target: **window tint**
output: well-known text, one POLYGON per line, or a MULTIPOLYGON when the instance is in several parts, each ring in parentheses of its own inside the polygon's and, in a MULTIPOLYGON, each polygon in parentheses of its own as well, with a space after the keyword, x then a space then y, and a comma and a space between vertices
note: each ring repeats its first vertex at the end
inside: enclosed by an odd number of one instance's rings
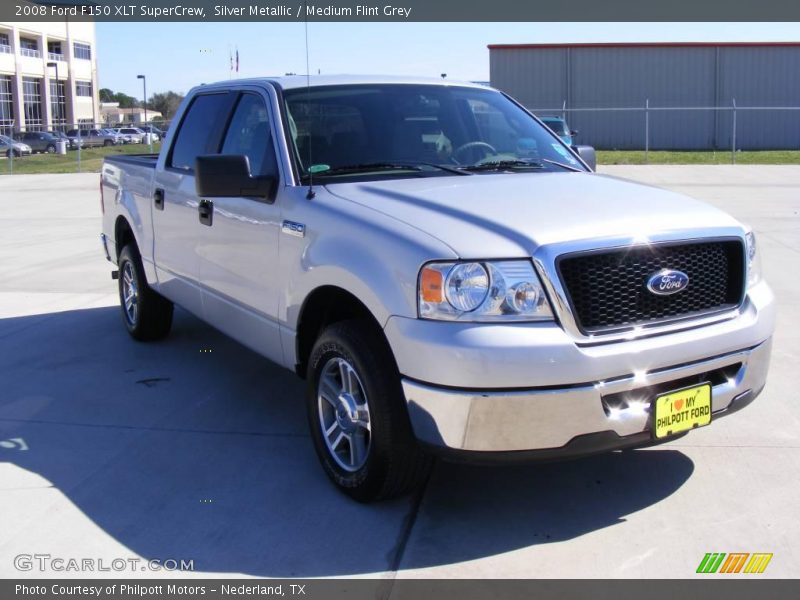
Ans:
POLYGON ((490 143, 498 152, 507 153, 513 153, 517 150, 518 135, 503 111, 483 100, 470 99, 468 103, 477 127, 481 140, 490 143))
POLYGON ((215 132, 215 125, 222 115, 227 103, 227 94, 208 94, 196 96, 182 121, 172 150, 170 166, 193 171, 196 157, 200 155, 216 152, 216 148, 209 147, 215 132))
MULTIPOLYGON (((334 173, 337 169, 375 163, 427 164, 467 168, 489 163, 514 161, 541 162, 540 171, 564 169, 549 165, 548 161, 564 162, 581 168, 576 158, 528 113, 500 93, 489 89, 456 86, 391 84, 379 85, 322 86, 310 89, 285 90, 284 96, 293 154, 302 177, 313 171, 315 177, 418 177, 420 173, 411 169, 404 175, 396 169, 377 172, 334 173)), ((447 169, 434 172, 447 175, 447 169)))
POLYGON ((221 153, 235 155, 244 155, 248 157, 250 168, 252 175, 277 175, 277 163, 270 131, 270 127, 266 105, 260 97, 253 94, 243 94, 237 105, 226 134, 221 153))

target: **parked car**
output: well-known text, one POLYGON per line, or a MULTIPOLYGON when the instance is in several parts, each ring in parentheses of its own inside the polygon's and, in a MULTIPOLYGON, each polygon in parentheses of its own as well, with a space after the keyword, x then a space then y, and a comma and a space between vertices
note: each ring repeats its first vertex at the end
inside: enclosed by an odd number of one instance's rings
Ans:
POLYGON ((544 116, 539 119, 546 125, 569 146, 574 145, 574 139, 578 132, 570 129, 564 118, 552 116, 544 116))
POLYGON ((132 143, 142 143, 144 138, 145 132, 138 128, 130 127, 124 127, 116 129, 121 135, 128 136, 132 143))
POLYGON ((28 145, 5 135, 0 135, 0 152, 4 153, 8 158, 12 156, 19 157, 25 155, 30 155, 32 152, 32 148, 28 145))
POLYGON ((155 126, 143 126, 138 128, 145 133, 149 133, 154 136, 152 141, 156 142, 163 138, 165 132, 155 126))
POLYGON ((16 140, 28 145, 33 152, 46 153, 56 153, 56 144, 60 139, 50 133, 42 131, 28 131, 26 132, 16 132, 14 136, 16 140))
POLYGON ((47 132, 59 139, 64 141, 67 145, 67 149, 77 149, 79 145, 82 146, 82 141, 79 142, 78 138, 74 137, 70 137, 62 131, 52 130, 47 132))
POLYGON ((434 455, 472 461, 555 459, 672 441, 751 404, 766 384, 776 312, 773 294, 761 274, 754 231, 720 210, 676 193, 592 173, 588 148, 565 144, 511 98, 486 86, 433 79, 313 76, 226 81, 192 88, 177 113, 176 125, 158 155, 106 156, 101 172, 102 244, 118 281, 122 321, 134 340, 154 340, 169 334, 175 303, 257 352, 304 377, 310 435, 325 474, 343 491, 362 502, 397 495, 423 481, 434 455))
POLYGON ((118 143, 116 135, 112 135, 99 129, 74 129, 67 132, 67 136, 81 139, 84 147, 110 146, 118 143))
POLYGON ((133 139, 128 135, 123 135, 118 128, 105 128, 101 130, 108 135, 113 136, 116 144, 128 144, 133 143, 133 139))

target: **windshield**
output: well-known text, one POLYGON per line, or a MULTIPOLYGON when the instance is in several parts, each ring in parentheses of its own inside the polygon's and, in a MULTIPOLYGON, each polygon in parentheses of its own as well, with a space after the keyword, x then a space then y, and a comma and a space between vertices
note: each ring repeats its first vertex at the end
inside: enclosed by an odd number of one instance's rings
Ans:
POLYGON ((542 121, 554 132, 559 135, 564 135, 569 134, 564 121, 560 119, 551 119, 543 118, 542 121))
POLYGON ((287 90, 284 94, 291 140, 299 172, 305 178, 311 172, 315 177, 387 177, 443 175, 501 172, 585 170, 569 150, 525 111, 494 90, 440 85, 419 85, 397 84, 373 85, 360 84, 287 90))

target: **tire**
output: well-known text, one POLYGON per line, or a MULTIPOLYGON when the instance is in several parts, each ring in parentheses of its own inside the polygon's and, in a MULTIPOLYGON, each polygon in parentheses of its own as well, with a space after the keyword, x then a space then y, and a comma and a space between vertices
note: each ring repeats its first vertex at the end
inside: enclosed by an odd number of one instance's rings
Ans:
POLYGON ((49 153, 55 153, 56 149, 57 148, 53 145, 51 144, 46 147, 46 152, 49 153))
POLYGON ((13 157, 17 158, 21 157, 21 152, 17 150, 15 150, 9 149, 6 153, 7 158, 11 158, 13 153, 13 157))
POLYGON ((105 147, 111 146, 114 143, 110 140, 104 140, 103 145, 105 147))
POLYGON ((319 459, 327 475, 340 490, 359 502, 369 502, 401 495, 419 486, 427 478, 432 461, 422 450, 412 432, 395 361, 377 326, 366 320, 359 319, 334 323, 324 330, 313 347, 308 366, 307 411, 312 440, 319 459), (343 385, 344 372, 350 385, 343 385))
POLYGON ((131 336, 135 339, 141 341, 157 340, 165 337, 169 333, 172 322, 174 308, 173 303, 151 289, 147 283, 138 250, 134 244, 127 244, 119 255, 119 274, 118 285, 122 320, 131 336))

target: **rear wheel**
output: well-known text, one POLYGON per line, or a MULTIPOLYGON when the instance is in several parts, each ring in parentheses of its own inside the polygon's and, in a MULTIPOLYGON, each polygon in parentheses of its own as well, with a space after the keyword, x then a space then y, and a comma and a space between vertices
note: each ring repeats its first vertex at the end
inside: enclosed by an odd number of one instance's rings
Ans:
POLYGON ((119 294, 123 322, 131 336, 138 340, 143 341, 161 339, 167 335, 171 327, 174 307, 172 303, 151 289, 147 283, 140 256, 135 245, 127 244, 119 255, 119 294))
POLYGON ((55 153, 56 149, 55 145, 51 144, 46 147, 46 152, 49 153, 55 153))
POLYGON ((430 469, 431 459, 421 449, 412 432, 396 366, 388 346, 373 324, 366 320, 350 320, 333 324, 325 329, 315 344, 309 360, 307 402, 309 425, 316 452, 327 475, 339 489, 358 501, 367 502, 399 495, 409 491, 421 484, 430 469))

